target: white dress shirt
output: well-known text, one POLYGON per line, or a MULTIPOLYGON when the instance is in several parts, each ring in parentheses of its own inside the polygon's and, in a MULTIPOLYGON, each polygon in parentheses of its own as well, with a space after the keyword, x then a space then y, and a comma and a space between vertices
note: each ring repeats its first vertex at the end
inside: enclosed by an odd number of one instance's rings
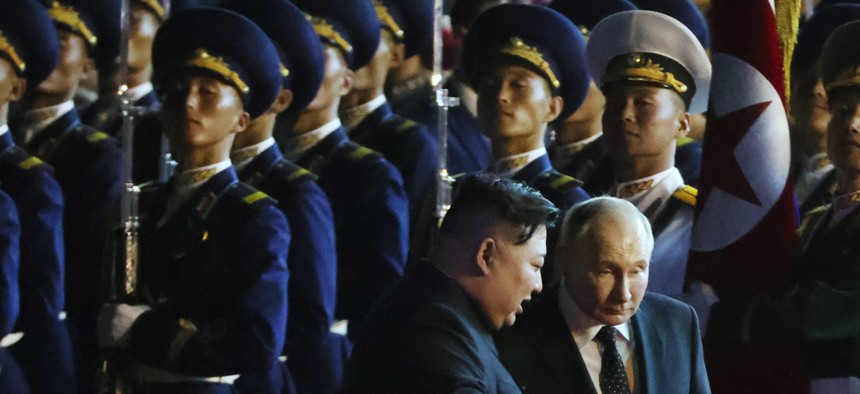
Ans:
MULTIPOLYGON (((559 290, 559 306, 570 331, 571 335, 579 350, 597 393, 602 394, 599 382, 599 378, 602 362, 603 345, 595 338, 600 330, 605 324, 599 322, 584 313, 576 304, 566 290, 564 280, 562 280, 559 290)), ((626 369, 629 387, 634 392, 635 375, 634 364, 634 349, 635 345, 628 322, 614 326, 617 330, 616 341, 616 347, 626 369)))

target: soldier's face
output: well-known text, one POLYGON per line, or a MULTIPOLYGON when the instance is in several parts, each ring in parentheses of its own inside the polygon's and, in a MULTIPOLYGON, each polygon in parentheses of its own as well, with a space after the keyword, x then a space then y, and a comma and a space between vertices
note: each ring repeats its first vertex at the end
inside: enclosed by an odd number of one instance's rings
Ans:
POLYGON ((495 143, 500 141, 533 136, 544 132, 547 124, 558 116, 563 106, 561 97, 553 97, 547 81, 541 76, 527 68, 515 65, 505 64, 484 76, 479 82, 478 91, 478 118, 484 133, 495 143))
POLYGON ((341 97, 345 95, 350 91, 352 83, 352 73, 341 53, 337 48, 328 44, 324 44, 325 66, 323 80, 314 100, 305 108, 305 112, 320 111, 334 108, 336 110, 341 97))
POLYGON ((825 136, 828 123, 830 119, 830 113, 826 93, 821 80, 816 75, 799 80, 792 90, 791 112, 794 125, 792 138, 803 145, 817 148, 821 146, 820 142, 825 136))
POLYGON ((860 88, 853 87, 840 89, 829 97, 830 108, 832 116, 827 128, 827 151, 830 158, 835 167, 843 172, 854 174, 860 174, 860 88))
POLYGON ((159 21, 155 14, 134 2, 132 2, 130 24, 130 37, 128 51, 128 62, 129 72, 138 72, 143 70, 150 66, 151 62, 151 54, 152 44, 156 33, 160 25, 159 21))
POLYGON ((494 231, 494 241, 493 250, 489 255, 488 271, 485 278, 488 282, 486 294, 482 301, 489 316, 496 328, 513 325, 518 314, 522 314, 522 303, 531 298, 532 294, 542 290, 542 282, 540 270, 543 265, 546 254, 546 243, 547 233, 546 228, 542 226, 536 230, 531 238, 523 244, 516 244, 516 239, 522 230, 521 227, 503 224, 494 231))
POLYGON ((679 95, 668 89, 645 85, 624 83, 613 85, 604 90, 606 102, 603 118, 603 129, 606 142, 606 154, 612 159, 626 163, 634 160, 674 155, 676 140, 686 135, 689 131, 689 116, 679 95))
POLYGON ((10 62, 4 59, 0 59, 0 107, 1 107, 13 101, 17 101, 23 93, 26 87, 26 82, 18 76, 14 68, 10 62))
POLYGON ((586 314, 602 324, 617 325, 626 322, 638 309, 648 283, 648 269, 651 250, 646 240, 648 236, 647 231, 637 219, 620 215, 609 215, 600 218, 568 245, 560 246, 556 259, 559 264, 564 264, 563 273, 566 289, 579 308, 586 314))
POLYGON ((397 65, 400 59, 395 57, 396 44, 388 30, 383 29, 381 35, 380 43, 370 63, 355 72, 353 80, 352 91, 358 91, 378 89, 384 86, 387 74, 390 69, 397 65))
POLYGON ((40 84, 36 90, 39 93, 44 95, 66 97, 71 98, 77 88, 80 81, 88 70, 93 67, 92 59, 87 55, 88 48, 86 43, 82 37, 78 35, 59 28, 58 33, 60 48, 59 62, 56 67, 48 77, 40 84))
POLYGON ((233 134, 243 131, 249 122, 248 116, 238 92, 234 87, 212 77, 200 75, 187 75, 174 78, 159 86, 159 92, 163 104, 161 114, 164 126, 172 145, 183 147, 204 147, 228 141, 232 144, 233 134))

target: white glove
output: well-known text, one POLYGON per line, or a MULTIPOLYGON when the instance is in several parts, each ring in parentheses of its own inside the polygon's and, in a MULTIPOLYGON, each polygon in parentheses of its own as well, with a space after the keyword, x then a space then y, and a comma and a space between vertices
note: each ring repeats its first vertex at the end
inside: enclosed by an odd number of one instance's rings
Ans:
POLYGON ((151 309, 148 305, 109 304, 103 304, 100 309, 98 317, 97 326, 98 345, 102 348, 126 348, 128 344, 129 331, 135 320, 143 313, 151 309))

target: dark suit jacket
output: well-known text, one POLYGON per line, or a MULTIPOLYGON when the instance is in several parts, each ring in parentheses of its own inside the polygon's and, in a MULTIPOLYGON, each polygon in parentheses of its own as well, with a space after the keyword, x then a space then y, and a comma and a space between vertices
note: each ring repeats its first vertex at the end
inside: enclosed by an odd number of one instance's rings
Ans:
MULTIPOLYGON (((711 393, 704 363, 698 319, 690 306, 658 294, 646 293, 637 312, 630 321, 635 345, 635 356, 637 373, 635 391, 639 393, 669 394, 674 393, 711 393)), ((520 320, 510 329, 504 330, 496 336, 502 360, 526 393, 596 393, 595 389, 581 356, 558 305, 559 286, 554 286, 546 291, 522 316, 520 320)))
POLYGON ((431 265, 423 263, 390 290, 376 305, 367 320, 365 336, 359 338, 348 365, 346 391, 353 393, 519 393, 517 386, 498 358, 489 327, 479 306, 451 279, 431 265))

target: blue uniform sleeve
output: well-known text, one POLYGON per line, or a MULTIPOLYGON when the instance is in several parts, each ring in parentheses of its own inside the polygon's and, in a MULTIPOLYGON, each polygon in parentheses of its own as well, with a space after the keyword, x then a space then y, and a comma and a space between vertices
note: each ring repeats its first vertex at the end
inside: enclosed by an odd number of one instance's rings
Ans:
POLYGON ((20 257, 19 253, 20 227, 18 212, 13 200, 4 192, 0 192, 0 336, 5 336, 12 331, 20 310, 18 279, 20 257))
POLYGON ((351 228, 345 228, 338 234, 348 234, 350 237, 338 238, 339 249, 339 309, 343 309, 342 315, 350 321, 350 333, 360 325, 360 321, 367 315, 374 302, 398 279, 403 276, 408 246, 408 202, 399 173, 389 162, 380 159, 364 177, 360 195, 354 196, 354 216, 349 223, 351 228))
POLYGON ((62 225, 63 206, 62 193, 58 184, 48 172, 32 171, 32 183, 20 189, 18 209, 21 220, 21 233, 20 252, 22 264, 20 272, 22 313, 19 319, 19 324, 25 331, 30 327, 36 327, 47 319, 56 320, 64 305, 64 245, 62 225))
MULTIPOLYGON (((267 371, 283 348, 287 316, 287 283, 289 278, 286 261, 290 240, 289 228, 283 214, 272 205, 253 214, 241 228, 231 229, 233 244, 226 274, 225 288, 217 290, 228 300, 224 305, 185 305, 186 300, 167 300, 141 315, 131 327, 129 346, 134 358, 146 364, 182 374, 198 376, 218 376, 267 371)), ((237 215, 247 214, 239 211, 237 215)))

